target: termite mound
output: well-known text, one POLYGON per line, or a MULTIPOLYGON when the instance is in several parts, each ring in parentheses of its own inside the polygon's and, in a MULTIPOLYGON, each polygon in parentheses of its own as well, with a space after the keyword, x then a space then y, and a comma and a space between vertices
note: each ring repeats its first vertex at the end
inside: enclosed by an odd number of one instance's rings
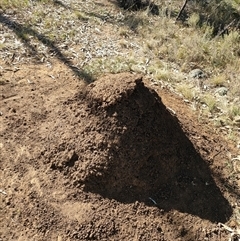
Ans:
POLYGON ((223 198, 212 177, 207 164, 195 148, 184 132, 177 118, 163 103, 159 95, 144 82, 141 76, 127 73, 108 75, 90 84, 73 97, 65 102, 63 107, 59 114, 62 116, 61 123, 56 123, 53 133, 55 132, 54 147, 44 154, 45 161, 49 162, 53 171, 59 171, 64 174, 67 185, 84 192, 100 195, 105 198, 113 199, 125 203, 131 203, 138 201, 158 206, 167 210, 174 208, 182 211, 198 215, 211 220, 225 220, 229 215, 228 202, 223 198))
MULTIPOLYGON (((50 156, 52 169, 59 170, 69 177, 71 185, 81 188, 85 191, 100 194, 104 197, 112 198, 123 202, 144 201, 154 197, 159 203, 172 197, 177 204, 185 191, 186 198, 196 192, 204 192, 205 182, 211 182, 211 174, 206 164, 201 157, 183 131, 177 117, 170 112, 156 92, 145 84, 141 76, 127 73, 114 75, 108 75, 89 85, 65 103, 66 109, 62 111, 62 123, 56 126, 56 132, 60 138, 55 140, 60 142, 50 156), (68 123, 63 125, 65 119, 68 123)), ((208 199, 209 193, 205 193, 208 199)))
POLYGON ((143 82, 141 76, 126 74, 114 75, 103 78, 88 86, 84 93, 79 94, 79 100, 83 100, 87 105, 88 118, 90 125, 86 126, 84 133, 91 145, 87 148, 92 150, 92 158, 80 158, 83 162, 81 163, 82 169, 80 176, 86 190, 96 191, 105 196, 118 199, 128 199, 143 198, 155 189, 159 188, 159 184, 163 185, 177 173, 180 165, 181 161, 178 157, 181 151, 182 141, 180 141, 178 122, 176 118, 170 114, 155 91, 146 87, 143 82))
POLYGON ((178 122, 178 119, 170 113, 155 91, 145 86, 141 76, 125 73, 126 74, 110 75, 106 76, 87 86, 85 90, 77 94, 74 99, 66 102, 74 114, 74 121, 72 121, 72 140, 67 143, 66 147, 61 144, 63 151, 59 152, 52 161, 52 168, 61 170, 71 177, 73 185, 83 186, 86 191, 97 192, 104 196, 127 202, 145 199, 148 195, 152 195, 171 180, 177 175, 181 175, 181 170, 193 160, 194 156, 194 150, 191 143, 185 136, 178 122))
POLYGON ((181 151, 182 141, 180 140, 178 123, 177 119, 170 114, 155 91, 146 87, 143 82, 141 76, 130 75, 113 76, 110 78, 104 78, 95 83, 90 86, 85 94, 84 99, 87 101, 91 116, 99 116, 99 124, 97 125, 100 129, 95 131, 103 137, 93 146, 100 144, 101 147, 95 150, 99 153, 99 157, 89 161, 87 172, 84 182, 86 190, 97 191, 103 195, 119 199, 126 199, 144 198, 151 193, 161 185, 167 183, 178 171, 181 161, 178 156, 181 151), (104 156, 102 153, 101 149, 104 149, 104 156))

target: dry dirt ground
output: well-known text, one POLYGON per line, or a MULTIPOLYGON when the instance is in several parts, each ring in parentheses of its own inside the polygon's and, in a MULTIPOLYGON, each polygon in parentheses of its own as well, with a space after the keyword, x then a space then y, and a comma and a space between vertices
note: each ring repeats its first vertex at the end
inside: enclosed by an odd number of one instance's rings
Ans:
POLYGON ((90 84, 73 77, 71 73, 63 63, 55 61, 52 66, 40 65, 24 65, 17 69, 10 67, 0 74, 8 81, 1 83, 0 150, 0 241, 53 240, 57 241, 84 240, 227 240, 232 236, 232 240, 237 240, 224 224, 233 230, 239 228, 238 218, 240 207, 240 181, 237 175, 238 167, 230 163, 236 153, 231 144, 225 141, 222 136, 207 123, 199 123, 197 117, 183 101, 165 89, 138 75, 127 73, 105 76, 90 84))

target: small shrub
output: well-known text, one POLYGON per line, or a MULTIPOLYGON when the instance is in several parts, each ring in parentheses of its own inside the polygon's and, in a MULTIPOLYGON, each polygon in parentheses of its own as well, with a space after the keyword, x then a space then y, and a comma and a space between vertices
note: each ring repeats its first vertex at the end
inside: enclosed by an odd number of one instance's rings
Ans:
POLYGON ((226 81, 227 82, 226 76, 223 74, 219 74, 221 75, 218 75, 214 77, 210 80, 210 83, 215 87, 222 87, 227 85, 226 81))
POLYGON ((210 112, 213 113, 215 110, 217 106, 217 104, 215 99, 211 94, 207 94, 205 95, 201 98, 203 103, 205 103, 207 106, 210 112))
POLYGON ((240 116, 240 106, 233 105, 233 107, 232 105, 230 109, 229 107, 229 110, 228 115, 229 113, 229 118, 232 119, 236 116, 240 116))
POLYGON ((190 26, 196 28, 198 26, 200 19, 200 17, 198 13, 195 13, 191 14, 191 15, 188 20, 189 27, 190 26))
POLYGON ((153 77, 158 80, 162 80, 166 82, 172 82, 174 79, 173 74, 169 71, 171 70, 165 69, 159 69, 161 70, 157 70, 155 73, 154 75, 153 73, 153 77))
POLYGON ((183 96, 185 98, 188 100, 192 101, 194 99, 195 95, 195 94, 192 88, 190 88, 190 86, 186 84, 182 84, 180 85, 179 86, 178 84, 177 89, 183 96))

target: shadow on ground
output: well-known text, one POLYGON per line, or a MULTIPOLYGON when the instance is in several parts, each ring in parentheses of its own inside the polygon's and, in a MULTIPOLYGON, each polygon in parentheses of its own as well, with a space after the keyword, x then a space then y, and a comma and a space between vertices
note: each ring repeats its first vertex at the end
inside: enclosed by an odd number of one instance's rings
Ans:
POLYGON ((31 28, 27 26, 24 26, 9 18, 0 13, 0 23, 1 23, 6 26, 14 32, 17 36, 24 44, 25 46, 29 51, 32 56, 37 59, 40 60, 38 57, 38 52, 35 46, 31 45, 27 36, 28 35, 30 35, 34 37, 40 42, 46 46, 48 47, 49 51, 53 54, 62 62, 79 78, 83 79, 87 82, 85 83, 90 83, 93 81, 93 77, 83 70, 81 70, 73 65, 72 61, 67 58, 56 45, 55 43, 44 35, 39 33, 31 28))
POLYGON ((148 205, 155 205, 167 211, 174 209, 216 222, 225 222, 232 215, 232 208, 221 192, 214 180, 206 161, 201 156, 183 131, 177 118, 168 111, 155 91, 145 87, 140 78, 129 76, 116 79, 102 79, 89 86, 82 100, 87 102, 87 107, 90 112, 87 116, 93 130, 97 129, 91 119, 98 117, 97 125, 101 127, 101 132, 108 146, 104 148, 103 139, 96 140, 96 131, 85 133, 89 138, 88 145, 93 153, 93 157, 88 159, 89 164, 84 162, 84 154, 79 154, 79 159, 83 160, 79 165, 83 165, 87 176, 84 181, 84 191, 97 193, 106 198, 115 199, 120 202, 127 203, 138 201, 144 202, 148 205), (103 150, 94 149, 97 143, 101 144, 103 150), (91 144, 91 135, 93 135, 92 144, 91 144))

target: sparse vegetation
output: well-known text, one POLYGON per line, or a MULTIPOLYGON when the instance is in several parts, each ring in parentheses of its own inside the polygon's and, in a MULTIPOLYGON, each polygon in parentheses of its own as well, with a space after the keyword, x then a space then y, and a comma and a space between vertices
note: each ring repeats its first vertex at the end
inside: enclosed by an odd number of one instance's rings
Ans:
POLYGON ((202 98, 202 102, 207 106, 209 111, 212 113, 216 110, 217 105, 216 100, 213 96, 209 94, 205 94, 202 98))
POLYGON ((185 84, 181 84, 177 86, 177 90, 182 94, 185 99, 192 101, 194 97, 194 93, 193 88, 190 88, 189 85, 185 84))
MULTIPOLYGON (((215 0, 208 4, 202 1, 192 1, 188 3, 179 21, 175 23, 175 19, 180 9, 179 1, 173 0, 170 6, 167 1, 154 1, 159 8, 158 16, 149 14, 149 7, 145 1, 137 1, 136 5, 143 3, 143 8, 132 8, 137 11, 130 12, 128 7, 124 10, 118 11, 118 15, 110 12, 103 6, 93 10, 91 5, 82 3, 64 5, 62 1, 48 0, 31 1, 27 0, 16 1, 12 0, 3 0, 0 4, 0 8, 3 14, 11 9, 15 9, 16 17, 21 20, 21 25, 11 24, 20 41, 24 42, 30 52, 36 57, 47 60, 46 56, 49 56, 46 51, 52 51, 52 57, 57 52, 60 58, 72 59, 77 68, 82 68, 94 78, 103 73, 109 72, 116 73, 123 71, 130 71, 141 72, 162 83, 166 82, 187 99, 192 100, 196 97, 203 99, 212 115, 217 102, 216 88, 226 86, 229 90, 227 94, 228 101, 234 100, 234 105, 240 105, 239 95, 240 91, 240 51, 240 34, 237 23, 239 14, 238 0, 226 1, 215 0), (207 73, 208 79, 201 85, 188 83, 188 72, 197 67, 202 69, 207 73), (103 24, 109 28, 107 36, 100 35, 103 24), (104 42, 103 46, 96 46, 96 42, 104 42), (207 89, 207 93, 202 93, 202 86, 207 89), (25 15, 25 9, 33 14, 25 15), (55 9, 58 5, 58 11, 52 11, 51 8, 55 9), (92 23, 95 27, 91 28, 92 23), (48 10, 45 5, 49 6, 48 10)), ((10 52, 16 49, 14 45, 15 38, 13 34, 5 32, 4 41, 0 43, 1 53, 7 48, 10 52)), ((231 116, 232 110, 226 111, 226 104, 222 113, 231 116)), ((19 44, 19 55, 24 51, 19 44)), ((216 118, 221 117, 218 112, 216 118)), ((10 20, 6 19, 2 23, 10 20)))
POLYGON ((240 106, 232 105, 229 109, 229 115, 230 119, 234 119, 235 116, 240 116, 240 106))
POLYGON ((1 0, 0 7, 0 9, 7 10, 5 9, 12 8, 22 8, 27 6, 29 2, 29 0, 1 0))

